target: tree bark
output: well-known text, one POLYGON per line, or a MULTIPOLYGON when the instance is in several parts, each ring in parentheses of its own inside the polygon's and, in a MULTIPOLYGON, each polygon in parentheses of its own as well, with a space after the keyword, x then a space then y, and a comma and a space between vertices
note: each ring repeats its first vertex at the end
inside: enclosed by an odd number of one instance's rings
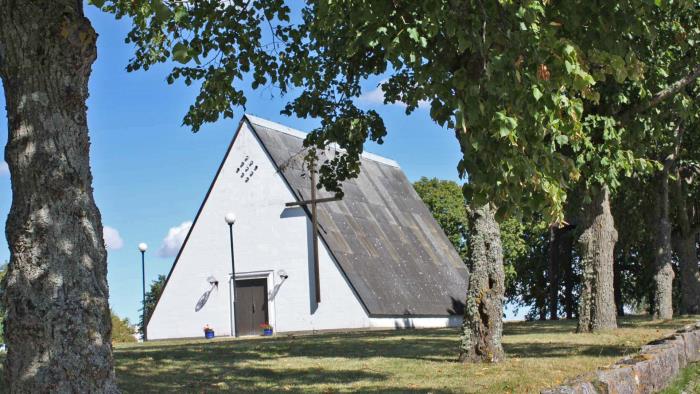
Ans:
POLYGON ((6 234, 10 248, 10 260, 3 297, 7 312, 5 337, 9 346, 4 371, 9 391, 18 393, 39 392, 117 392, 111 348, 111 322, 108 302, 107 267, 100 215, 93 198, 92 179, 89 163, 89 141, 86 114, 86 103, 91 66, 96 57, 96 34, 84 14, 82 1, 74 0, 26 1, 0 0, 0 71, 5 93, 9 134, 4 156, 10 168, 13 199, 6 225, 6 234))
POLYGON ((680 314, 700 314, 700 270, 698 267, 697 241, 696 234, 690 234, 682 238, 678 239, 676 248, 679 259, 679 268, 681 293, 680 314))
POLYGON ((469 255, 468 263, 470 272, 469 283, 465 305, 465 312, 460 341, 460 361, 467 362, 501 362, 505 357, 501 341, 502 335, 503 300, 505 289, 504 285, 505 277, 503 263, 503 256, 499 226, 495 219, 493 208, 489 204, 470 210, 470 223, 469 255))
POLYGON ((577 332, 589 332, 616 328, 616 313, 613 282, 614 282, 613 267, 614 246, 617 240, 617 234, 610 208, 610 200, 608 188, 604 187, 594 193, 590 202, 584 205, 581 223, 582 231, 577 242, 581 256, 582 276, 581 293, 579 303, 579 318, 577 332))
POLYGON ((653 317, 656 319, 671 319, 673 316, 673 309, 672 304, 673 296, 672 287, 674 276, 675 276, 672 265, 672 257, 671 234, 672 229, 669 214, 669 187, 668 183, 670 164, 667 160, 662 171, 658 177, 657 202, 656 206, 657 212, 657 220, 654 241, 655 267, 654 282, 655 286, 654 309, 653 317))

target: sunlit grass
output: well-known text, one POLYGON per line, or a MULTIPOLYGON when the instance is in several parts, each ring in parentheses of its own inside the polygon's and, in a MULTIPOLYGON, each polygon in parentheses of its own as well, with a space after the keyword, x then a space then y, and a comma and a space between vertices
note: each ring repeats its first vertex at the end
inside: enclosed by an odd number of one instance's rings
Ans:
POLYGON ((695 319, 687 318, 664 322, 653 322, 643 318, 624 318, 618 330, 596 334, 575 334, 575 321, 505 323, 504 346, 509 358, 499 365, 469 365, 456 362, 458 335, 455 329, 354 332, 348 333, 290 337, 281 335, 271 338, 163 341, 115 346, 115 354, 119 384, 123 392, 202 392, 217 391, 272 392, 286 391, 295 392, 472 392, 476 393, 535 392, 585 372, 613 363, 622 356, 636 352, 640 346, 652 340, 665 336, 695 319))

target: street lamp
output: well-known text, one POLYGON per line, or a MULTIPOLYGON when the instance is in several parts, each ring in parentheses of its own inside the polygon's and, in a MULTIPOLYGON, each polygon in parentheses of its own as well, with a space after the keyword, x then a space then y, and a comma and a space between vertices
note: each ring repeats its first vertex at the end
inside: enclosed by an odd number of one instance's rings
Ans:
POLYGON ((238 337, 238 333, 234 323, 234 319, 236 303, 235 292, 235 264, 234 255, 233 232, 233 225, 236 219, 235 214, 231 213, 227 213, 225 216, 225 220, 229 227, 230 242, 231 258, 231 266, 232 268, 230 284, 230 324, 231 336, 238 337))
POLYGON ((143 332, 143 342, 147 341, 147 333, 146 310, 145 287, 145 252, 147 251, 148 247, 146 243, 139 243, 138 249, 141 253, 142 261, 142 313, 143 328, 142 326, 143 332))

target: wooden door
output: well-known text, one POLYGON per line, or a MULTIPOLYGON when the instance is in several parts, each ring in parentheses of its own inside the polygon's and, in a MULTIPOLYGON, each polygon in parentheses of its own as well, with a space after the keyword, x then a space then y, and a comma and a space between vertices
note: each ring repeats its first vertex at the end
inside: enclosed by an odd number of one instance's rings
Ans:
POLYGON ((260 324, 268 322, 268 314, 267 279, 253 279, 251 280, 236 280, 236 301, 235 322, 237 331, 240 336, 251 335, 259 335, 261 332, 260 324))

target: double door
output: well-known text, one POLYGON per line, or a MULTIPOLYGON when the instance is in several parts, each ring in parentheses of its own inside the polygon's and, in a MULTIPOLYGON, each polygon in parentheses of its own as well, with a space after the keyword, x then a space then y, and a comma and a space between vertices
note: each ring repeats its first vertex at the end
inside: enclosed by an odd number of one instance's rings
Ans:
POLYGON ((260 325, 268 322, 268 314, 267 283, 267 279, 253 279, 249 280, 236 280, 236 291, 235 298, 236 302, 235 319, 236 330, 240 336, 251 335, 259 335, 261 331, 260 325))

